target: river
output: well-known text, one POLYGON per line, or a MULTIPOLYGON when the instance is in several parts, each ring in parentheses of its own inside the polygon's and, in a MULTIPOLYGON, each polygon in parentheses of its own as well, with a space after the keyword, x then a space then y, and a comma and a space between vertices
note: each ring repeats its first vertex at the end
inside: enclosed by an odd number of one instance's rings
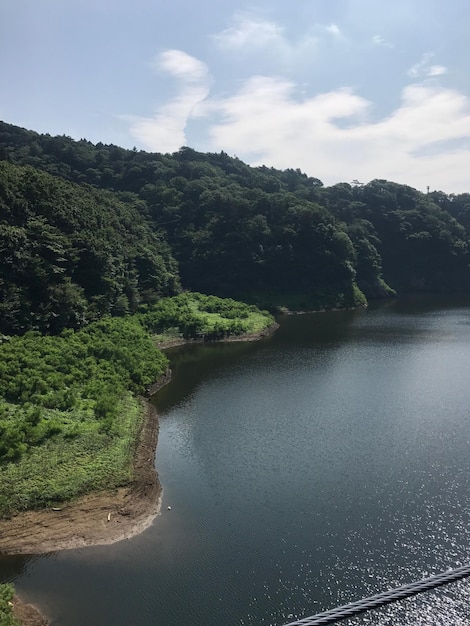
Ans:
MULTIPOLYGON (((453 299, 409 298, 371 307, 367 310, 285 316, 276 334, 256 343, 193 345, 171 351, 175 379, 155 399, 161 417, 156 466, 164 489, 162 512, 150 529, 138 537, 111 546, 82 549, 37 557, 1 557, 0 579, 14 581, 23 597, 44 609, 55 626, 182 626, 275 626, 470 562, 470 384, 470 303, 453 299)), ((400 626, 462 626, 470 620, 470 582, 463 581, 341 623, 348 625, 400 626)))

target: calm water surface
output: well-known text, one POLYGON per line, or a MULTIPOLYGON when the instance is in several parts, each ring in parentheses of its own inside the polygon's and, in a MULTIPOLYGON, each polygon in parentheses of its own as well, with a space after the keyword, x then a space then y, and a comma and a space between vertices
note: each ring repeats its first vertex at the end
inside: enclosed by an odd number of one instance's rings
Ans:
MULTIPOLYGON (((162 514, 148 531, 136 538, 108 547, 96 547, 32 558, 1 558, 0 578, 14 581, 25 598, 42 606, 56 625, 173 626, 278 625, 470 562, 470 456, 470 307, 464 304, 411 299, 363 311, 285 317, 276 335, 258 343, 196 346, 173 351, 175 379, 156 399, 162 417, 156 464, 164 490, 162 514)), ((346 625, 464 625, 470 621, 470 581, 464 581, 342 623, 346 625)))

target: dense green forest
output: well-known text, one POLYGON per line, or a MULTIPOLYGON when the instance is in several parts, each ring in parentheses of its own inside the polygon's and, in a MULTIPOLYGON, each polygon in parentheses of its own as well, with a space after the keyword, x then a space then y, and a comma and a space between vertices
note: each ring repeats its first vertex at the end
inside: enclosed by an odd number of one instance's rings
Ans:
POLYGON ((448 195, 438 192, 424 194, 408 186, 377 179, 365 185, 344 183, 325 188, 321 181, 293 169, 281 171, 265 167, 253 168, 226 154, 203 154, 186 147, 173 154, 158 154, 40 134, 0 122, 0 227, 1 237, 0 292, 2 329, 6 333, 20 333, 31 328, 49 332, 82 325, 105 313, 120 314, 137 311, 139 306, 178 292, 179 288, 241 299, 264 306, 298 308, 326 308, 364 305, 366 298, 384 297, 394 292, 422 292, 467 290, 470 286, 469 252, 470 194, 448 195))
POLYGON ((30 167, 18 167, 4 161, 0 165, 0 253, 1 257, 0 284, 0 307, 1 331, 8 334, 33 329, 54 333, 68 327, 76 328, 106 313, 121 315, 136 309, 141 300, 152 301, 162 296, 174 294, 179 287, 176 264, 166 243, 150 229, 133 198, 124 204, 111 193, 85 185, 72 184, 30 167))

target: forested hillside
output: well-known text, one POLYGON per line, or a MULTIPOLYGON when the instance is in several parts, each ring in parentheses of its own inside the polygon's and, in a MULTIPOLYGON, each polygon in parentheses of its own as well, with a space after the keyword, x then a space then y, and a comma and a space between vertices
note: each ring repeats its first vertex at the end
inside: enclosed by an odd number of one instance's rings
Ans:
POLYGON ((425 194, 406 186, 378 179, 366 185, 342 183, 326 189, 319 180, 292 169, 253 168, 226 154, 203 154, 186 147, 171 155, 145 152, 45 135, 0 123, 1 276, 0 285, 2 332, 21 332, 29 326, 53 332, 106 312, 121 314, 181 288, 243 299, 263 305, 309 308, 359 306, 368 298, 381 297, 397 292, 468 290, 470 286, 469 253, 470 195, 449 196, 439 192, 425 194))
POLYGON ((0 305, 1 331, 10 335, 32 328, 55 333, 66 327, 78 327, 106 313, 123 314, 135 310, 140 303, 175 293, 179 286, 177 267, 167 244, 150 227, 140 212, 136 201, 132 199, 124 203, 111 193, 85 185, 76 185, 30 167, 19 167, 2 160, 0 164, 0 305))

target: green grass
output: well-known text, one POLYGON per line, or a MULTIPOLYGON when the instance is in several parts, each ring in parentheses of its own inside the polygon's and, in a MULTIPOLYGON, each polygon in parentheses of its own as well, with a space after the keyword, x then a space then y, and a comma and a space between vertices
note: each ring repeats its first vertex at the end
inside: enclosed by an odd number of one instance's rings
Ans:
POLYGON ((9 463, 0 467, 0 515, 7 516, 17 511, 54 505, 93 490, 109 489, 128 483, 133 477, 133 456, 138 435, 143 420, 143 406, 129 392, 122 400, 117 408, 120 417, 113 426, 111 432, 101 432, 99 423, 88 420, 86 416, 75 415, 71 422, 75 423, 82 418, 82 426, 77 435, 70 437, 66 430, 56 437, 47 440, 42 445, 33 447, 17 461, 9 463))
POLYGON ((254 306, 245 304, 228 298, 223 299, 213 296, 189 292, 173 298, 165 298, 155 305, 146 309, 140 316, 141 323, 153 336, 158 343, 179 339, 189 339, 194 338, 208 341, 212 340, 257 333, 271 326, 274 322, 272 315, 266 311, 261 311, 254 306))

